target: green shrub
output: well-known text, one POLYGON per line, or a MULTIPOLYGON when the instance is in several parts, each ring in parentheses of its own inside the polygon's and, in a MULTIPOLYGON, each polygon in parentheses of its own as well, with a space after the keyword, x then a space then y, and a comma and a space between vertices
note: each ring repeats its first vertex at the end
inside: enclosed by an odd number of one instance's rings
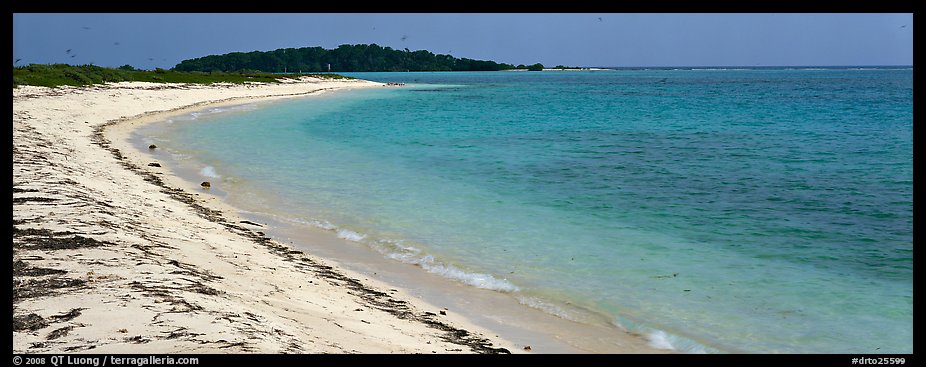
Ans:
MULTIPOLYGON (((206 84, 222 82, 234 83, 255 82, 275 83, 293 76, 287 76, 261 72, 226 73, 222 72, 183 72, 158 68, 154 71, 140 70, 127 65, 117 68, 109 68, 92 65, 84 65, 76 66, 64 64, 33 64, 24 66, 14 67, 12 71, 13 86, 22 85, 33 85, 51 87, 63 85, 77 86, 109 82, 136 81, 171 83, 185 83, 206 84)), ((307 76, 332 79, 350 79, 336 74, 307 74, 307 76)))

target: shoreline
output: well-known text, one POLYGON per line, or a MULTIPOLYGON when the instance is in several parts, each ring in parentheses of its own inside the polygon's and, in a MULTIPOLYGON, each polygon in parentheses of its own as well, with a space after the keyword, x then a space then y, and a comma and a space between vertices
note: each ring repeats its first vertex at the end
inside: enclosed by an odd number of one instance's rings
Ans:
MULTIPOLYGON (((396 261, 369 247, 339 236, 337 229, 324 228, 299 221, 293 221, 285 212, 274 212, 256 208, 235 197, 241 194, 234 189, 226 191, 224 185, 214 183, 208 191, 203 191, 222 205, 230 207, 245 222, 257 226, 269 236, 294 248, 320 257, 350 271, 385 282, 392 288, 436 306, 445 312, 456 314, 513 342, 520 348, 527 346, 535 353, 573 354, 578 353, 672 353, 649 347, 638 335, 619 330, 608 323, 604 316, 587 310, 579 318, 598 321, 592 324, 546 311, 542 306, 534 306, 523 303, 522 296, 474 286, 427 271, 418 265, 396 261)), ((189 157, 179 160, 171 158, 172 153, 149 151, 147 133, 156 132, 165 121, 159 121, 134 129, 129 139, 136 154, 161 163, 189 187, 194 187, 205 177, 199 169, 206 164, 189 157)), ((178 123, 196 123, 187 120, 178 123)))
POLYGON ((21 87, 14 90, 14 201, 13 353, 82 352, 113 353, 518 353, 511 343, 456 316, 430 312, 433 306, 401 293, 380 282, 330 265, 329 261, 292 249, 235 220, 234 212, 222 212, 193 190, 171 186, 159 175, 134 164, 102 134, 107 127, 166 113, 180 113, 218 104, 306 95, 326 90, 377 86, 381 83, 354 81, 329 82, 306 80, 296 83, 202 86, 178 84, 120 83, 80 88, 21 87))
MULTIPOLYGON (((300 280, 310 279, 309 283, 318 286, 319 282, 313 283, 311 279, 323 279, 332 285, 339 301, 344 301, 349 295, 355 298, 345 307, 358 312, 378 310, 383 312, 381 323, 392 323, 392 329, 401 329, 398 335, 381 336, 382 331, 372 326, 377 321, 367 317, 358 320, 354 315, 341 313, 340 323, 331 320, 336 318, 329 314, 321 318, 341 329, 345 329, 342 323, 351 322, 360 327, 350 331, 354 334, 361 334, 360 340, 355 336, 344 342, 329 343, 328 347, 335 345, 334 353, 374 352, 405 353, 447 353, 490 353, 505 352, 520 353, 527 352, 522 344, 497 336, 503 334, 496 329, 484 327, 485 320, 478 324, 471 322, 475 314, 463 315, 456 310, 445 311, 437 306, 432 293, 430 298, 422 296, 421 292, 413 292, 405 288, 397 287, 395 278, 383 282, 380 276, 341 264, 352 259, 334 259, 328 254, 320 257, 313 251, 304 246, 293 246, 285 244, 273 237, 282 237, 285 232, 260 225, 251 220, 246 219, 240 209, 228 205, 222 198, 209 193, 187 178, 181 177, 167 166, 149 168, 146 163, 155 162, 140 147, 133 147, 129 141, 132 132, 146 124, 164 120, 170 117, 217 107, 263 102, 277 99, 303 96, 335 89, 351 88, 350 85, 337 88, 318 88, 308 91, 270 94, 266 93, 247 93, 256 86, 248 85, 230 89, 245 90, 245 94, 222 98, 206 97, 199 97, 203 100, 184 100, 173 108, 151 110, 148 106, 143 112, 129 116, 119 116, 113 119, 107 119, 93 125, 89 137, 94 147, 122 167, 122 171, 128 172, 135 176, 136 181, 146 181, 145 185, 155 187, 163 197, 157 199, 161 205, 165 202, 164 197, 172 198, 175 203, 184 206, 187 216, 193 215, 212 223, 213 231, 217 230, 226 236, 220 236, 220 242, 232 240, 232 242, 249 241, 254 245, 246 251, 231 251, 235 260, 240 255, 246 253, 258 253, 265 257, 275 257, 278 262, 286 262, 293 266, 286 277, 289 290, 279 284, 268 285, 277 293, 301 292, 302 285, 295 284, 300 280), (361 345, 370 338, 380 339, 371 349, 362 349, 356 345, 361 345), (399 320, 414 324, 411 331, 395 326, 399 320), (356 349, 347 350, 340 346, 348 342, 356 349), (413 342, 407 341, 408 337, 417 339, 413 342), (273 233, 271 238, 264 231, 273 233), (485 336, 496 336, 491 338, 485 336)), ((86 346, 66 345, 68 338, 62 337, 65 343, 34 344, 42 342, 41 333, 52 328, 45 327, 18 333, 16 325, 17 317, 36 315, 46 320, 58 320, 57 315, 51 314, 44 307, 26 307, 37 311, 30 314, 16 311, 17 306, 22 307, 22 300, 18 305, 14 299, 14 351, 39 352, 67 351, 71 348, 78 348, 72 350, 92 349, 96 352, 128 350, 123 348, 138 348, 138 344, 148 345, 150 341, 161 341, 160 345, 167 345, 169 350, 179 351, 232 352, 317 352, 294 347, 295 340, 300 340, 305 338, 290 338, 290 346, 275 345, 276 350, 265 345, 257 347, 245 342, 229 342, 229 346, 210 347, 200 339, 211 333, 196 333, 193 327, 196 323, 175 323, 180 335, 188 338, 177 337, 175 332, 168 333, 167 339, 174 343, 165 343, 156 336, 137 335, 120 341, 110 337, 105 349, 97 349, 86 346), (180 340, 193 341, 201 346, 191 349, 180 340), (29 348, 23 348, 27 340, 31 342, 29 348)), ((196 254, 206 257, 207 264, 213 262, 238 262, 233 267, 239 268, 232 273, 202 274, 193 282, 206 288, 194 288, 192 292, 220 297, 230 293, 225 288, 205 286, 214 275, 223 280, 232 277, 247 278, 256 276, 254 268, 233 260, 218 254, 212 254, 218 247, 208 243, 204 244, 198 241, 197 246, 208 245, 211 249, 196 254)), ((196 314, 208 313, 212 310, 199 304, 186 301, 187 296, 178 301, 176 296, 164 294, 165 283, 176 285, 176 280, 169 281, 163 280, 153 285, 141 286, 131 281, 130 286, 150 297, 156 298, 148 303, 169 303, 176 308, 176 304, 187 304, 187 309, 178 312, 188 312, 196 314), (159 302, 158 297, 164 298, 159 302)), ((647 348, 641 338, 627 334, 627 339, 615 349, 608 348, 610 353, 664 353, 668 351, 647 348)), ((91 327, 76 318, 66 326, 55 331, 65 329, 78 340, 90 339, 82 334, 99 335, 100 330, 90 330, 91 327)), ((263 317, 267 317, 266 313, 293 313, 293 309, 300 309, 298 297, 289 297, 285 301, 286 306, 273 305, 264 311, 263 317)), ((571 345, 565 348, 553 348, 551 352, 582 353, 591 351, 571 345)), ((17 208, 14 204, 14 267, 17 259, 16 246, 17 233, 30 231, 17 230, 17 216, 17 208)), ((53 97, 81 91, 81 88, 65 88, 61 95, 51 90, 45 91, 53 97)), ((93 91, 118 91, 122 87, 110 85, 111 86, 84 88, 93 91)), ((92 307, 72 307, 70 311, 62 309, 61 314, 77 310, 77 314, 87 314, 92 307)), ((181 88, 173 85, 164 86, 155 84, 147 86, 155 90, 181 88)), ((86 273, 88 281, 101 278, 94 269, 86 273)), ((276 276, 274 266, 268 266, 270 274, 264 269, 262 276, 276 276)), ((172 259, 167 263, 188 269, 192 268, 172 259)), ((371 83, 367 85, 353 85, 363 87, 380 85, 381 83, 354 81, 349 83, 371 83)), ((148 309, 153 305, 139 301, 133 303, 142 308, 148 309)), ((163 233, 145 233, 139 237, 154 237, 163 236, 163 233)), ((193 89, 211 88, 221 90, 227 86, 193 87, 193 89)), ((320 333, 308 333, 317 340, 321 334, 328 334, 331 330, 320 333)), ((284 323, 305 322, 296 318, 288 318, 284 323)), ((176 254, 168 252, 159 255, 162 260, 176 254)), ((17 112, 14 105, 14 133, 16 132, 17 112)), ((16 295, 17 281, 15 268, 14 271, 14 296, 16 295)), ((533 351, 543 353, 545 348, 539 348, 535 343, 533 351)), ((145 194, 153 194, 152 187, 146 187, 145 194)), ((16 191, 16 170, 14 168, 14 195, 16 191)), ((71 306, 80 306, 82 302, 70 302, 71 306)), ((243 311, 247 315, 261 315, 250 311, 243 311)), ((229 330, 221 330, 222 334, 235 334, 229 330)), ((179 246, 164 245, 175 251, 179 246)), ((14 138, 14 164, 17 144, 14 138)), ((136 85, 126 89, 137 89, 138 83, 127 83, 136 85)), ((253 338, 254 330, 249 329, 244 334, 251 333, 253 338)), ((128 278, 121 274, 113 276, 117 278, 128 278)), ((85 287, 70 292, 86 291, 85 287)), ((523 338, 523 334, 515 332, 515 336, 523 338)), ((94 319, 93 326, 97 325, 100 319, 94 319)), ((42 306, 47 306, 47 302, 38 302, 42 306)), ((307 240, 318 240, 318 237, 311 237, 307 240)), ((20 252, 27 246, 18 246, 20 252)), ((14 103, 18 100, 14 91, 14 103)), ((74 231, 54 232, 52 229, 52 234, 74 231)), ((19 256, 21 262, 27 256, 19 256)), ((175 291, 178 287, 166 287, 175 291)), ((505 330, 510 336, 513 330, 505 330)), ((164 351, 164 349, 152 349, 152 351, 164 351)), ((552 341, 551 343, 563 343, 563 341, 552 341)), ((85 282, 80 286, 86 286, 90 282, 85 282)), ((323 348, 322 352, 333 352, 323 348)), ((127 328, 122 328, 115 331, 120 332, 127 328)), ((248 279, 238 279, 247 283, 248 279)), ((164 315, 160 312, 155 318, 164 315)), ((62 263, 57 262, 59 269, 62 263)), ((34 299, 26 299, 32 303, 34 299)), ((251 321, 257 321, 249 316, 251 321)), ((556 317, 545 313, 549 317, 556 317)), ((233 319, 226 316, 229 321, 233 319)))
MULTIPOLYGON (((347 269, 377 279, 451 313, 461 314, 465 318, 514 342, 521 348, 528 346, 536 353, 670 353, 677 352, 653 347, 650 337, 622 329, 609 321, 606 315, 580 308, 574 310, 577 314, 567 317, 552 304, 526 295, 479 288, 430 272, 419 265, 393 260, 377 250, 339 236, 336 228, 320 227, 303 222, 290 220, 291 213, 273 211, 275 204, 265 204, 258 208, 238 198, 239 194, 234 187, 227 189, 226 184, 213 182, 208 192, 216 201, 226 204, 251 223, 258 223, 269 236, 293 247, 334 262, 347 269)), ((266 101, 238 105, 222 109, 211 107, 182 115, 161 116, 159 121, 149 121, 123 134, 124 151, 131 150, 142 157, 136 159, 141 166, 150 161, 160 162, 167 169, 180 178, 188 187, 198 189, 198 182, 211 179, 200 170, 209 165, 188 157, 178 160, 172 151, 185 148, 161 142, 149 135, 160 135, 159 130, 175 124, 197 123, 189 115, 214 114, 236 114, 262 108, 276 101, 266 101), (147 149, 149 143, 159 143, 159 150, 147 149)), ((251 191, 260 182, 256 180, 250 183, 251 191)))

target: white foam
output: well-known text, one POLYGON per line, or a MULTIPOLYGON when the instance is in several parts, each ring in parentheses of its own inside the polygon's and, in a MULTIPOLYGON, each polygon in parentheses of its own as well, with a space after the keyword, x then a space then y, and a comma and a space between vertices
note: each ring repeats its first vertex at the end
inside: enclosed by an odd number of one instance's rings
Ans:
POLYGON ((517 286, 505 280, 498 279, 488 274, 466 272, 452 265, 448 265, 437 261, 429 254, 418 259, 417 264, 429 272, 437 274, 447 278, 456 280, 475 287, 480 288, 505 292, 514 292, 520 290, 517 286))
MULTIPOLYGON (((417 265, 429 272, 479 288, 505 292, 515 292, 521 289, 506 280, 496 278, 489 274, 466 272, 452 265, 448 265, 438 261, 432 255, 423 255, 421 250, 412 246, 404 245, 402 240, 377 239, 363 242, 382 254, 387 258, 410 264, 417 265)), ((354 242, 361 242, 368 236, 348 229, 340 228, 325 220, 312 219, 307 221, 289 219, 304 224, 309 224, 325 230, 334 231, 338 238, 354 242)))
POLYGON ((407 246, 401 241, 383 239, 370 243, 372 247, 388 258, 402 262, 419 266, 429 272, 479 288, 505 292, 515 292, 520 290, 517 286, 505 280, 496 278, 489 274, 467 272, 452 265, 445 264, 437 260, 431 255, 423 255, 421 250, 411 246, 407 246))
POLYGON ((688 354, 697 354, 720 353, 720 351, 712 348, 707 347, 692 340, 687 338, 665 332, 660 330, 657 330, 652 332, 648 335, 649 345, 655 348, 664 349, 668 349, 688 354))
POLYGON ((564 309, 553 304, 535 297, 518 297, 519 303, 545 312, 559 317, 565 319, 573 321, 580 322, 578 319, 564 309))
POLYGON ((654 348, 659 349, 671 350, 675 351, 676 349, 672 344, 669 339, 669 335, 663 331, 657 330, 646 336, 649 341, 649 345, 654 348))
POLYGON ((207 177, 214 178, 220 178, 221 176, 216 173, 215 169, 211 166, 206 166, 199 171, 200 175, 207 177))
POLYGON ((388 258, 406 263, 414 264, 418 264, 421 259, 420 255, 420 250, 416 248, 412 247, 407 247, 397 244, 392 245, 399 248, 391 250, 387 249, 381 248, 376 249, 385 254, 385 255, 388 258))
POLYGON ((309 222, 312 225, 325 230, 333 231, 337 229, 337 227, 329 222, 324 220, 318 220, 314 219, 309 222))
POLYGON ((329 222, 324 220, 312 219, 302 219, 294 217, 283 216, 275 215, 276 214, 261 213, 263 214, 272 216, 277 219, 282 221, 317 227, 321 229, 330 231, 334 231, 338 228, 329 222))
POLYGON ((658 349, 670 350, 687 354, 695 354, 724 353, 721 351, 707 346, 685 337, 639 324, 631 320, 619 316, 611 323, 625 331, 646 336, 649 346, 658 349))
POLYGON ((184 117, 183 116, 170 119, 166 120, 167 123, 172 123, 176 120, 185 121, 192 120, 196 120, 199 116, 204 116, 214 115, 226 112, 247 111, 256 109, 255 104, 247 104, 243 105, 223 107, 216 107, 210 108, 203 110, 191 112, 184 117))
POLYGON ((337 237, 350 241, 359 242, 365 238, 366 238, 366 235, 355 232, 350 230, 344 229, 338 229, 336 233, 337 233, 337 237))

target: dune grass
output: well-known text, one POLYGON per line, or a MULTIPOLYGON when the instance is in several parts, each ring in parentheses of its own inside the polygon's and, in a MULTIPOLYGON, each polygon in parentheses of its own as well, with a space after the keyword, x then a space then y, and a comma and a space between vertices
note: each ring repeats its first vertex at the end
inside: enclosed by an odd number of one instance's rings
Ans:
POLYGON ((288 74, 284 75, 258 72, 182 72, 162 69, 148 70, 137 70, 130 67, 112 68, 90 65, 46 64, 32 64, 13 68, 13 87, 20 85, 30 85, 52 87, 65 85, 70 86, 81 86, 111 82, 134 81, 162 83, 189 83, 198 84, 260 82, 269 83, 276 83, 284 79, 292 79, 304 76, 310 76, 331 79, 350 79, 349 77, 333 74, 288 74))

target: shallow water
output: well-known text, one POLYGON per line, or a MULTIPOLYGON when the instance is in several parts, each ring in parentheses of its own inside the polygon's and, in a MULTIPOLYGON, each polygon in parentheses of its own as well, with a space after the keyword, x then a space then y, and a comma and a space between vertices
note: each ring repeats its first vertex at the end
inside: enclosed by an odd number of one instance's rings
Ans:
POLYGON ((299 223, 315 225, 395 259, 469 285, 512 294, 524 304, 568 319, 597 324, 600 316, 619 327, 648 334, 653 345, 689 352, 827 353, 912 353, 912 70, 633 70, 586 72, 384 73, 350 74, 367 80, 405 82, 406 86, 353 91, 232 109, 212 109, 140 131, 147 139, 175 154, 228 193, 231 201, 299 223))

